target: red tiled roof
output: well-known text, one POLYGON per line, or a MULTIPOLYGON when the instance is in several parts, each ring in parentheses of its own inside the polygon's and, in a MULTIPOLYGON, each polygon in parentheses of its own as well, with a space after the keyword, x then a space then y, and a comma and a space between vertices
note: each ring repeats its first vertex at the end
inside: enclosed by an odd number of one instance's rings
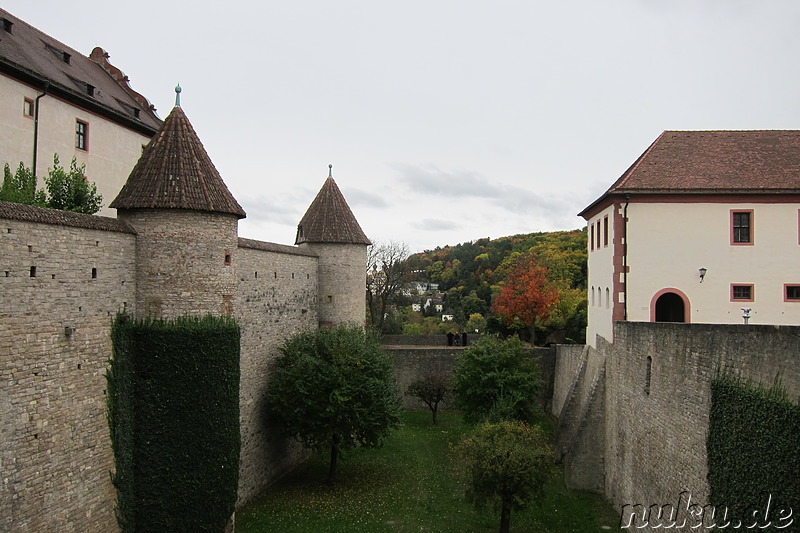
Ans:
POLYGON ((164 122, 163 128, 148 144, 119 194, 109 207, 120 209, 153 208, 184 209, 233 214, 241 218, 247 215, 228 189, 204 148, 191 124, 182 109, 176 106, 164 122))
POLYGON ((602 196, 583 211, 581 216, 610 195, 643 194, 800 194, 800 130, 754 130, 750 131, 664 131, 634 163, 602 196))
POLYGON ((295 244, 308 243, 328 243, 371 244, 370 240, 365 235, 332 177, 329 176, 298 225, 298 230, 295 244))
POLYGON ((0 71, 49 94, 53 94, 124 125, 151 136, 161 127, 161 121, 155 114, 155 110, 145 98, 131 89, 126 76, 107 61, 108 55, 99 47, 93 51, 91 59, 15 17, 1 8, 0 18, 11 22, 10 32, 0 28, 0 71), (88 85, 93 88, 90 95, 88 85))

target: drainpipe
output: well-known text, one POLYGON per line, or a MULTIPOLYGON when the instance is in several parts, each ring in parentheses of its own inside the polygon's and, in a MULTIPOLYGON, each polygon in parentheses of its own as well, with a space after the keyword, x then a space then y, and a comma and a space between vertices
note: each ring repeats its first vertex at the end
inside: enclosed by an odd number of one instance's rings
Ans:
POLYGON ((42 94, 38 95, 35 100, 34 121, 33 155, 32 168, 33 176, 37 177, 37 167, 38 145, 39 114, 39 105, 40 99, 46 95, 49 87, 49 81, 44 81, 43 90, 42 94))
POLYGON ((630 198, 630 193, 625 193, 625 203, 623 211, 623 285, 624 313, 623 318, 626 322, 628 318, 627 277, 628 268, 627 261, 627 251, 628 247, 627 234, 627 224, 628 222, 627 211, 630 198))

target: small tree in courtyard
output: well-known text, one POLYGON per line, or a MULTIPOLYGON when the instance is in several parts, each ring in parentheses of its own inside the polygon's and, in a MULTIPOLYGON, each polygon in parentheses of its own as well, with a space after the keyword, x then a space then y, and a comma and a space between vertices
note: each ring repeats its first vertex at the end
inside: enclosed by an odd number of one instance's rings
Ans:
POLYGON ((466 422, 475 423, 488 420, 495 421, 506 419, 529 420, 537 408, 537 398, 541 383, 537 361, 532 358, 525 346, 516 336, 503 341, 490 337, 483 337, 460 353, 457 360, 453 388, 456 406, 462 410, 466 422))
POLYGON ((328 481, 336 481, 337 460, 341 452, 358 446, 369 447, 380 447, 391 430, 399 424, 399 399, 396 390, 391 359, 381 348, 375 336, 356 326, 340 326, 297 334, 286 340, 272 368, 273 374, 267 390, 268 411, 277 419, 289 434, 296 437, 308 448, 321 452, 330 451, 330 460, 328 481))
POLYGON ((439 404, 443 401, 448 391, 448 378, 444 373, 430 375, 415 381, 409 385, 406 394, 417 398, 428 406, 432 413, 432 423, 437 425, 437 416, 439 404))
POLYGON ((455 447, 457 468, 467 483, 466 497, 479 511, 491 506, 501 514, 500 533, 509 532, 511 512, 523 509, 543 496, 543 487, 554 472, 552 449, 546 436, 539 426, 532 427, 521 421, 503 421, 496 424, 484 424, 468 435, 455 447))

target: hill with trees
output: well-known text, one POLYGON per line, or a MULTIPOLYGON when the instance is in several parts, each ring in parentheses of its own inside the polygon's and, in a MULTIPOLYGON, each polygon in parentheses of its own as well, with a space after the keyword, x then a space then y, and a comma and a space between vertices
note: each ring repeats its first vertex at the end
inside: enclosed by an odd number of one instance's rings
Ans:
MULTIPOLYGON (((403 288, 392 294, 391 305, 371 306, 371 323, 384 333, 429 334, 465 331, 507 334, 519 334, 522 339, 540 344, 551 342, 585 342, 587 267, 587 232, 579 230, 522 234, 494 239, 486 238, 409 255, 403 262, 392 261, 385 264, 402 271, 403 288), (415 303, 418 311, 411 310, 415 303)), ((376 245, 371 254, 373 260, 367 267, 368 279, 398 278, 398 272, 384 272, 379 261, 381 245, 376 245)), ((385 248, 396 250, 397 246, 391 244, 385 248)))

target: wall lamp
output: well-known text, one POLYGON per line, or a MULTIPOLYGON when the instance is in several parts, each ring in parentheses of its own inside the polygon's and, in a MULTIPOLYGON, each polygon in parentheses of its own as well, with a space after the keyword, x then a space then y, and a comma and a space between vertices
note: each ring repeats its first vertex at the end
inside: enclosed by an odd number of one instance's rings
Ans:
POLYGON ((707 272, 707 269, 704 267, 702 267, 700 268, 699 269, 700 283, 702 283, 707 272))

